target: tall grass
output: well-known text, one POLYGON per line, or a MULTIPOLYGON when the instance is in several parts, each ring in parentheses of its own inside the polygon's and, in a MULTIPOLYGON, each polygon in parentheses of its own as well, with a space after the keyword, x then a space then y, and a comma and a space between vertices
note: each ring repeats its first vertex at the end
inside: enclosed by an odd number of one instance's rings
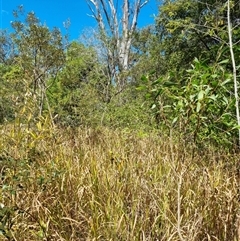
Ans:
POLYGON ((189 149, 171 138, 163 137, 156 133, 145 134, 123 130, 112 130, 103 128, 95 129, 85 128, 73 129, 64 129, 50 128, 48 121, 41 120, 33 127, 25 126, 19 123, 2 126, 0 144, 1 189, 0 198, 0 240, 57 240, 62 241, 99 240, 130 241, 149 240, 175 241, 179 240, 194 241, 212 240, 227 241, 235 241, 239 240, 240 225, 239 220, 239 156, 219 151, 210 151, 193 157, 189 149))

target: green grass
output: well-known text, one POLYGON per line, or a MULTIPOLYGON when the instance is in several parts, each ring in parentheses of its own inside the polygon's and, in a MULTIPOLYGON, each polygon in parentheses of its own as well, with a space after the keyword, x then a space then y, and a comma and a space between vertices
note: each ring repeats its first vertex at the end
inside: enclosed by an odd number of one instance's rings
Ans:
POLYGON ((207 151, 200 155, 191 156, 191 149, 172 139, 155 133, 145 135, 125 130, 120 130, 80 128, 75 130, 50 128, 48 122, 41 121, 33 128, 19 124, 2 126, 0 142, 1 191, 0 196, 0 240, 58 240, 65 241, 92 240, 137 241, 142 240, 155 241, 159 240, 166 241, 201 241, 205 240, 234 241, 239 240, 239 159, 237 155, 215 151, 207 151))

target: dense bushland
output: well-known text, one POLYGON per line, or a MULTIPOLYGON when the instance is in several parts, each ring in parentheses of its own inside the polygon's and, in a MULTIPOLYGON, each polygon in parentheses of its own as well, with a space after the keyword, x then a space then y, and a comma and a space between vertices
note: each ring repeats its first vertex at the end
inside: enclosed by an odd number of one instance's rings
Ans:
POLYGON ((239 152, 239 128, 237 116, 238 90, 239 34, 238 26, 239 6, 232 1, 228 8, 233 14, 231 19, 232 51, 235 55, 236 66, 231 62, 229 38, 226 20, 226 1, 203 1, 183 0, 165 1, 159 7, 159 12, 154 25, 131 32, 131 46, 128 50, 128 66, 123 66, 122 57, 115 51, 115 45, 118 41, 102 31, 93 34, 95 41, 87 44, 79 41, 70 41, 57 29, 50 29, 32 13, 24 14, 22 7, 14 12, 13 32, 1 31, 0 42, 0 207, 0 239, 13 241, 30 240, 139 240, 240 241, 239 189, 240 177, 239 152))

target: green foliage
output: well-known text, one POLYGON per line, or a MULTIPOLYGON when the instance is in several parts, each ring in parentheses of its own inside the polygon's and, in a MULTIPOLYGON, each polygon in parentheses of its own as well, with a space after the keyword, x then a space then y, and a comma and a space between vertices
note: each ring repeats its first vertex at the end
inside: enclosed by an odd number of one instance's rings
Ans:
MULTIPOLYGON (((200 147, 209 145, 209 143, 229 148, 236 143, 236 127, 232 75, 231 77, 232 67, 229 61, 230 55, 228 44, 227 23, 225 19, 226 11, 226 6, 224 1, 187 1, 177 0, 175 1, 166 1, 159 7, 159 14, 156 19, 155 32, 151 33, 156 37, 151 37, 151 43, 145 58, 145 62, 150 69, 145 69, 148 74, 144 74, 139 88, 146 97, 146 106, 150 106, 154 118, 158 127, 159 128, 169 132, 176 131, 176 134, 182 138, 188 143, 194 144, 200 147)), ((232 10, 235 13, 232 18, 234 38, 236 44, 238 42, 239 30, 238 31, 236 20, 240 14, 239 7, 235 4, 231 4, 232 10)), ((239 57, 239 48, 234 43, 234 53, 239 57)))
POLYGON ((101 69, 97 59, 96 53, 92 48, 88 48, 77 42, 73 42, 67 47, 66 58, 66 63, 59 73, 57 79, 49 79, 49 87, 48 98, 55 114, 58 115, 58 119, 59 123, 66 125, 76 126, 89 123, 91 121, 96 124, 97 120, 95 116, 102 112, 101 105, 101 97, 99 88, 101 79, 101 69))
POLYGON ((142 128, 144 128, 148 125, 148 118, 147 111, 141 107, 142 103, 142 97, 135 89, 135 84, 129 83, 124 90, 118 93, 116 86, 110 85, 107 81, 108 78, 105 74, 105 67, 99 63, 97 55, 93 48, 87 47, 77 42, 72 42, 67 49, 66 58, 66 64, 59 74, 56 81, 54 80, 49 90, 48 97, 51 104, 54 108, 54 114, 58 116, 57 119, 59 124, 75 126, 83 125, 92 126, 104 125, 114 127, 126 127, 139 128, 143 124, 142 128))
POLYGON ((25 92, 24 81, 19 81, 22 76, 23 78, 23 74, 21 68, 17 65, 7 65, 3 64, 1 65, 0 66, 0 71, 1 75, 0 80, 0 87, 1 85, 0 92, 0 123, 3 123, 5 121, 10 121, 14 119, 15 118, 15 114, 20 110, 24 97, 23 93, 25 92))
POLYGON ((140 92, 136 90, 134 85, 129 85, 124 92, 114 97, 111 102, 107 105, 102 117, 102 123, 106 126, 113 128, 127 128, 131 130, 144 130, 144 131, 152 129, 152 125, 151 120, 150 110, 148 110, 142 105, 144 96, 140 92))
POLYGON ((212 66, 207 66, 196 60, 193 69, 189 70, 190 75, 187 79, 187 83, 182 89, 179 97, 174 105, 182 123, 184 132, 191 133, 194 139, 194 142, 199 144, 203 143, 214 142, 221 145, 226 144, 233 144, 235 134, 233 130, 236 124, 235 120, 234 97, 231 93, 233 84, 232 81, 232 76, 226 72, 221 64, 217 64, 212 66))
POLYGON ((14 58, 14 54, 15 56, 17 53, 15 47, 14 49, 14 44, 12 39, 9 33, 5 30, 0 30, 0 64, 3 64, 7 65, 11 64, 14 58))
MULTIPOLYGON (((174 129, 182 135, 182 138, 188 142, 197 144, 199 146, 206 146, 210 143, 214 143, 219 145, 230 145, 234 143, 236 133, 234 129, 236 125, 234 103, 232 76, 225 70, 225 64, 229 61, 223 61, 210 66, 203 63, 195 58, 194 65, 187 72, 186 76, 177 82, 170 76, 167 78, 160 78, 150 84, 146 97, 152 99, 152 109, 162 126, 164 125, 170 129, 174 129)), ((144 78, 145 81, 149 82, 149 78, 144 78)))
MULTIPOLYGON (((167 0, 160 6, 158 16, 156 17, 155 32, 156 34, 155 45, 152 49, 158 46, 158 52, 162 57, 158 60, 161 70, 161 74, 166 74, 169 70, 178 72, 178 77, 184 69, 189 69, 194 58, 203 59, 210 64, 214 63, 218 58, 219 53, 222 54, 222 51, 219 52, 220 49, 225 48, 228 41, 226 13, 226 1, 218 1, 214 0, 210 1, 178 0, 172 1, 167 0)), ((234 12, 232 22, 234 27, 234 31, 239 32, 236 19, 240 19, 240 13, 238 4, 234 5, 232 11, 234 12)), ((229 58, 229 51, 226 51, 222 60, 229 58)), ((239 41, 239 34, 236 32, 236 42, 239 41)))
POLYGON ((43 114, 44 108, 50 110, 50 109, 46 93, 49 87, 49 83, 48 82, 49 78, 54 79, 56 78, 57 74, 62 67, 65 60, 64 48, 64 42, 60 31, 57 29, 50 30, 45 24, 44 26, 32 11, 25 16, 21 8, 14 12, 16 20, 12 24, 14 32, 11 36, 15 48, 17 53, 16 57, 14 59, 14 63, 20 68, 22 75, 18 77, 18 81, 23 84, 25 89, 23 92, 30 91, 35 103, 35 116, 43 114))
POLYGON ((0 71, 1 75, 0 80, 0 122, 7 121, 11 121, 21 116, 21 121, 26 122, 28 117, 24 120, 21 112, 24 109, 30 109, 29 113, 35 117, 43 115, 47 111, 51 116, 51 111, 46 93, 56 77, 58 72, 62 67, 65 60, 64 45, 63 37, 58 29, 53 29, 52 31, 45 25, 42 24, 32 11, 26 15, 21 7, 16 11, 14 13, 15 19, 12 23, 12 25, 14 32, 10 34, 6 32, 1 31, 0 43, 1 41, 0 56, 1 60, 0 67, 0 71), (49 82, 50 77, 52 81, 49 85, 49 82))
MULTIPOLYGON (((64 47, 63 42, 63 38, 59 30, 55 28, 51 32, 46 25, 43 25, 34 13, 30 12, 23 21, 17 21, 17 20, 12 23, 12 26, 15 32, 13 33, 12 38, 14 42, 17 49, 19 65, 27 72, 28 76, 35 76, 35 78, 40 78, 39 74, 40 75, 55 75, 57 71, 61 68, 65 57, 63 53, 64 47)), ((33 85, 36 83, 28 83, 33 85)))

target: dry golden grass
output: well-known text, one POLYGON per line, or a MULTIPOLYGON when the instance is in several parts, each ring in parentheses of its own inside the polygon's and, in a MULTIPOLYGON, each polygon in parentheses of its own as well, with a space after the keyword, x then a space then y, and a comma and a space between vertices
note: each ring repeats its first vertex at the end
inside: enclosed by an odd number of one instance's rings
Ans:
POLYGON ((17 123, 13 126, 2 126, 0 144, 1 158, 0 231, 0 240, 29 241, 35 240, 72 241, 85 240, 148 241, 175 241, 179 240, 194 241, 225 241, 237 241, 239 228, 239 157, 225 153, 215 152, 210 152, 192 157, 190 150, 170 138, 162 137, 156 134, 140 134, 126 130, 120 130, 80 128, 76 130, 49 128, 49 123, 42 120, 37 123, 35 128, 30 128, 17 123))

